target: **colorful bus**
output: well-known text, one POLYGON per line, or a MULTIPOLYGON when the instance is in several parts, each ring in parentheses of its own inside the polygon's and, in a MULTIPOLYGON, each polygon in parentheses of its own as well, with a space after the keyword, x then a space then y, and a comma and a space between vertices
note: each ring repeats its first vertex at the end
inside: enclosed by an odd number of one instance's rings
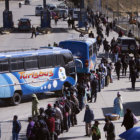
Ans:
POLYGON ((0 99, 10 100, 15 106, 21 102, 21 98, 22 96, 31 94, 36 93, 41 93, 51 91, 58 91, 62 90, 63 86, 67 84, 74 86, 76 83, 76 73, 75 62, 73 58, 72 54, 69 50, 53 47, 43 47, 39 49, 35 49, 20 51, 16 51, 0 52, 0 99))
POLYGON ((82 73, 86 74, 90 73, 90 70, 94 70, 96 65, 96 61, 97 47, 96 39, 94 38, 78 38, 80 39, 75 39, 63 41, 60 42, 59 45, 61 48, 68 49, 71 51, 74 57, 80 59, 82 61, 83 67, 84 68, 78 68, 77 71, 78 74, 84 74, 82 73))

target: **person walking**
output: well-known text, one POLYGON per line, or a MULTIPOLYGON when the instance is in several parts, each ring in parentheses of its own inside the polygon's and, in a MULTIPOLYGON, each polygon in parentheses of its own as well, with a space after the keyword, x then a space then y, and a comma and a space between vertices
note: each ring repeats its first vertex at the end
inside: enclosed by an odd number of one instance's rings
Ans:
POLYGON ((118 114, 121 118, 122 117, 124 113, 123 112, 123 102, 121 96, 121 95, 118 91, 117 96, 114 100, 114 114, 118 114))
POLYGON ((128 60, 126 55, 124 55, 124 57, 123 55, 121 59, 122 65, 122 76, 124 73, 126 77, 126 74, 128 66, 128 60))
POLYGON ((134 124, 133 114, 131 110, 127 108, 126 111, 125 115, 124 116, 123 121, 121 126, 124 126, 126 130, 130 130, 128 129, 133 128, 134 124))
POLYGON ((12 135, 12 140, 18 140, 18 136, 21 129, 21 124, 19 120, 18 121, 18 116, 16 115, 15 114, 13 118, 13 122, 12 135))
POLYGON ((99 123, 96 119, 95 122, 91 129, 92 136, 92 140, 97 140, 101 139, 101 133, 99 128, 98 127, 99 123))
POLYGON ((107 140, 115 140, 115 127, 113 123, 108 119, 106 117, 105 122, 104 128, 103 128, 105 132, 105 136, 107 140))
POLYGON ((106 29, 106 33, 107 37, 109 37, 109 33, 110 29, 109 24, 107 24, 106 29))
POLYGON ((86 108, 84 116, 85 127, 86 131, 86 135, 84 136, 90 136, 91 132, 91 123, 94 119, 94 115, 92 110, 90 109, 89 105, 86 105, 86 108))
POLYGON ((130 77, 132 85, 132 89, 135 90, 135 84, 137 76, 137 71, 134 67, 130 72, 130 77))
POLYGON ((115 68, 118 80, 120 79, 120 72, 122 65, 120 59, 115 63, 115 68))
POLYGON ((39 102, 37 97, 34 93, 32 96, 32 115, 33 117, 38 115, 39 114, 38 111, 38 106, 39 102))
POLYGON ((31 37, 32 39, 34 35, 36 38, 36 28, 32 26, 32 33, 31 37))
POLYGON ((58 16, 57 15, 54 17, 55 25, 57 25, 58 20, 58 16))
POLYGON ((94 35, 92 31, 91 31, 88 36, 90 38, 94 38, 94 35))

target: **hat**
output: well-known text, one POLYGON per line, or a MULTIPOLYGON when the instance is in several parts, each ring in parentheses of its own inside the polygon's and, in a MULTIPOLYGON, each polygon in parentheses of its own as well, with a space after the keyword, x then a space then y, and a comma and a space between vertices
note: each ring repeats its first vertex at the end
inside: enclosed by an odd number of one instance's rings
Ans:
POLYGON ((52 105, 50 104, 48 104, 48 107, 52 107, 52 105))
POLYGON ((32 97, 36 98, 36 95, 34 94, 32 94, 32 97))

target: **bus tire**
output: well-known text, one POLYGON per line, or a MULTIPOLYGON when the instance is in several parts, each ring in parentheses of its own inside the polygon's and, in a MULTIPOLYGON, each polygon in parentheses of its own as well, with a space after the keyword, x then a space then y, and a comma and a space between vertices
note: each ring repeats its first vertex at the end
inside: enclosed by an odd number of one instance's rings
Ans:
POLYGON ((16 105, 20 104, 21 100, 21 94, 17 92, 16 91, 11 99, 11 101, 12 105, 16 105))

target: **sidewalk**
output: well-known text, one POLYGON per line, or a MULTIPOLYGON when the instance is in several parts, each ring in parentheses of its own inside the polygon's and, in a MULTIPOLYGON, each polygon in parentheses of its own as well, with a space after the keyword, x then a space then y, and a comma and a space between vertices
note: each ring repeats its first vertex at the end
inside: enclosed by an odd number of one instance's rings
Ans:
MULTIPOLYGON (((113 73, 114 80, 113 83, 109 84, 109 86, 104 88, 101 92, 98 93, 97 102, 95 103, 91 103, 89 104, 95 115, 95 119, 98 119, 100 123, 99 127, 101 131, 102 137, 101 135, 101 140, 105 140, 103 129, 104 124, 104 114, 109 113, 111 113, 113 109, 113 101, 117 94, 118 90, 122 96, 124 103, 124 108, 131 108, 135 115, 139 117, 140 119, 140 113, 139 109, 140 103, 139 101, 140 97, 139 90, 140 92, 140 83, 139 85, 140 79, 136 84, 136 90, 134 91, 131 90, 131 83, 128 78, 128 74, 127 72, 127 77, 121 77, 119 81, 116 79, 116 75, 117 74, 113 73)), ((84 137, 85 133, 85 124, 83 121, 84 113, 84 109, 77 115, 78 125, 70 128, 69 132, 61 134, 59 137, 59 140, 84 140, 91 139, 91 137, 84 137)), ((12 121, 3 121, 5 122, 0 122, 1 124, 1 140, 11 140, 12 130, 12 121)), ((22 128, 20 133, 19 140, 26 140, 26 130, 28 122, 27 121, 27 116, 30 116, 29 112, 30 112, 29 108, 28 111, 20 119, 21 120, 22 128)), ((121 127, 121 123, 123 118, 119 120, 114 122, 116 130, 116 140, 120 140, 119 139, 118 135, 124 131, 125 131, 125 127, 121 127)), ((114 32, 110 32, 110 37, 106 39, 109 41, 114 37, 118 38, 117 37, 117 34, 114 32)), ((45 100, 40 103, 40 106, 46 108, 47 102, 47 100, 45 100)), ((68 37, 71 33, 75 37, 77 33, 76 34, 73 30, 69 32, 68 37)), ((48 39, 48 40, 54 36, 54 34, 52 34, 52 36, 47 35, 48 39)), ((56 99, 51 99, 52 103, 56 99)), ((63 37, 59 37, 58 41, 63 37)), ((102 49, 100 49, 100 53, 102 53, 102 49)), ((99 57, 98 60, 98 64, 100 60, 100 58, 99 57)), ((20 106, 24 107, 24 103, 20 106)), ((93 30, 95 35, 96 35, 95 30, 93 30)), ((40 36, 38 39, 42 38, 40 36)), ((139 123, 136 125, 139 126, 139 123)), ((32 103, 28 104, 31 105, 31 104, 32 103)), ((22 113, 22 108, 21 111, 22 113)))

